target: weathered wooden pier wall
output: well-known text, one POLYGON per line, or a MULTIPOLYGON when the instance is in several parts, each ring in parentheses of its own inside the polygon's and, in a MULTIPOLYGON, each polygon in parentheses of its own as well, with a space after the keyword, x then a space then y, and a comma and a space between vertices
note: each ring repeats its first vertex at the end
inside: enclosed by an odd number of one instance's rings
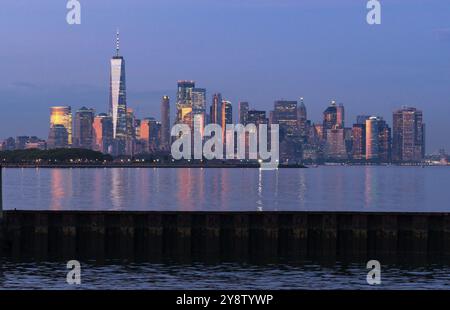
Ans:
POLYGON ((3 255, 23 259, 27 258, 40 259, 59 258, 78 259, 98 259, 109 258, 154 260, 171 258, 179 260, 188 259, 217 259, 230 260, 256 258, 293 257, 291 258, 385 255, 450 255, 450 213, 396 213, 314 212, 89 212, 67 211, 5 211, 1 229, 3 236, 1 247, 3 255))

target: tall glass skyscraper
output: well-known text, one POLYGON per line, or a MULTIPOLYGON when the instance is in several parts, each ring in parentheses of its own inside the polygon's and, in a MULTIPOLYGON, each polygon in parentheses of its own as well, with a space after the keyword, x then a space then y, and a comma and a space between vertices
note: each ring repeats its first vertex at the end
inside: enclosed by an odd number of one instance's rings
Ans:
POLYGON ((305 106, 303 97, 301 98, 300 99, 300 105, 298 106, 297 113, 298 125, 301 137, 302 136, 306 136, 307 134, 307 122, 308 124, 307 117, 307 111, 306 106, 305 106))
POLYGON ((178 88, 177 89, 177 100, 176 104, 177 112, 176 119, 175 123, 180 124, 186 124, 192 127, 192 113, 193 109, 192 102, 192 92, 195 87, 195 82, 187 80, 180 80, 177 84, 178 88))
POLYGON ((238 110, 238 118, 239 116, 238 122, 239 124, 246 125, 247 123, 249 107, 249 103, 247 102, 239 102, 238 110))
MULTIPOLYGON (((52 135, 52 130, 55 126, 59 125, 64 127, 67 133, 67 140, 66 144, 70 146, 71 144, 72 146, 72 116, 71 107, 69 106, 58 106, 54 107, 50 107, 50 132, 52 135)), ((61 131, 61 128, 58 128, 59 131, 61 131)))
POLYGON ((170 98, 167 96, 163 96, 161 103, 161 147, 165 150, 169 150, 170 146, 170 142, 171 138, 170 133, 170 98))
MULTIPOLYGON (((366 144, 365 154, 366 160, 370 161, 391 162, 391 130, 385 120, 381 117, 372 116, 367 119, 365 125, 359 124, 355 124, 353 128, 355 133, 355 129, 360 126, 364 126, 365 136, 365 146, 366 144)), ((354 138, 353 142, 359 144, 354 134, 354 138)), ((354 159, 362 159, 356 157, 354 159)), ((354 154, 354 156, 359 154, 354 154)))
POLYGON ((227 124, 233 124, 233 118, 232 103, 229 101, 223 100, 222 103, 222 109, 221 113, 222 121, 221 119, 222 133, 222 139, 224 144, 228 140, 233 139, 233 137, 231 136, 227 136, 226 133, 226 128, 227 124))
POLYGON ((75 115, 73 140, 76 147, 88 149, 92 149, 94 141, 94 134, 93 125, 95 116, 95 112, 93 109, 89 109, 85 107, 83 107, 77 111, 75 115))
POLYGON ((194 88, 192 91, 192 98, 193 118, 193 122, 194 128, 198 129, 201 136, 203 137, 206 117, 206 89, 202 88, 194 88))
POLYGON ((379 118, 378 118, 374 116, 366 120, 366 126, 365 124, 366 134, 366 159, 369 160, 378 160, 379 158, 379 136, 378 127, 379 118))
POLYGON ((127 113, 126 90, 125 65, 125 61, 123 57, 119 55, 120 44, 119 37, 119 32, 117 32, 116 43, 116 55, 111 60, 110 85, 110 112, 113 122, 113 139, 122 139, 126 138, 127 126, 127 113))
POLYGON ((94 139, 94 149, 101 152, 106 153, 112 153, 113 138, 113 134, 112 117, 104 113, 99 113, 94 119, 93 125, 94 139))
POLYGON ((290 136, 294 135, 298 133, 298 120, 297 101, 277 100, 279 101, 275 101, 274 106, 273 117, 272 122, 275 124, 279 124, 281 132, 284 134, 282 135, 290 136))
POLYGON ((398 110, 393 113, 393 161, 422 161, 425 155, 425 125, 423 122, 423 112, 413 107, 403 107, 402 109, 398 110))
POLYGON ((222 109, 222 95, 219 93, 214 93, 212 99, 212 103, 210 109, 210 123, 213 124, 219 124, 220 126, 222 119, 221 115, 222 109))

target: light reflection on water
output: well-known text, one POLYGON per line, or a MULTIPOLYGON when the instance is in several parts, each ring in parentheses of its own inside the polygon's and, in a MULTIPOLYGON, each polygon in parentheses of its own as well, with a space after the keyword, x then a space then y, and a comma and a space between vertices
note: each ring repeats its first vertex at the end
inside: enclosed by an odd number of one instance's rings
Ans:
POLYGON ((346 167, 324 167, 305 169, 282 169, 275 171, 265 171, 257 169, 165 169, 143 168, 85 169, 4 169, 4 209, 59 210, 179 210, 232 211, 245 210, 254 211, 260 209, 267 211, 275 210, 352 211, 450 211, 448 204, 450 197, 448 186, 450 182, 450 169, 446 167, 346 167))
MULTIPOLYGON (((256 169, 133 169, 4 169, 4 205, 5 209, 58 210, 205 210, 213 211, 262 210, 369 211, 450 211, 449 202, 450 169, 443 167, 321 167, 309 169, 281 169, 277 171, 264 171, 256 169)), ((278 289, 374 289, 366 284, 366 269, 364 263, 336 263, 324 265, 311 262, 291 264, 278 263, 268 264, 240 264, 236 263, 196 264, 110 263, 105 264, 83 263, 81 288, 114 289, 278 289)), ((0 288, 27 288, 72 289, 65 282, 66 272, 65 263, 57 262, 22 263, 0 260, 0 288)), ((382 289, 450 289, 450 267, 448 262, 444 265, 424 263, 413 266, 394 264, 382 267, 382 289)))

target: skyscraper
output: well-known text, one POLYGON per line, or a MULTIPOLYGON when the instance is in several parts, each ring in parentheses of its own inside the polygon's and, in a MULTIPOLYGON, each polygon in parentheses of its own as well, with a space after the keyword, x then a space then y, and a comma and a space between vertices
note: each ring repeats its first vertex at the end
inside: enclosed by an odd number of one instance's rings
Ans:
POLYGON ((280 132, 281 133, 286 136, 293 136, 298 134, 298 120, 297 101, 277 100, 274 104, 274 109, 272 115, 272 124, 279 124, 280 132))
POLYGON ((302 98, 300 98, 300 104, 297 109, 297 115, 298 125, 299 131, 301 136, 306 136, 308 130, 307 129, 307 123, 308 125, 307 118, 307 111, 306 107, 304 103, 304 99, 302 98))
POLYGON ((135 127, 136 119, 134 114, 134 110, 130 108, 127 108, 126 120, 126 124, 125 145, 125 155, 134 155, 135 153, 136 131, 135 127))
POLYGON ((192 103, 193 109, 194 111, 198 111, 205 112, 206 106, 206 89, 202 88, 193 88, 192 91, 192 103))
POLYGON ((145 152, 152 153, 158 150, 159 146, 160 137, 161 123, 156 121, 155 119, 150 117, 151 118, 146 118, 141 121, 140 134, 141 132, 140 138, 144 143, 145 148, 145 152))
POLYGON ((326 136, 327 137, 326 144, 326 154, 327 158, 331 159, 342 160, 348 159, 347 148, 345 142, 345 129, 336 126, 332 129, 328 129, 326 136))
POLYGON ((163 150, 169 150, 170 148, 170 138, 171 140, 170 132, 171 128, 170 127, 170 100, 168 96, 163 96, 161 103, 161 146, 163 150))
POLYGON ((244 126, 247 124, 249 107, 249 103, 247 102, 239 102, 238 110, 238 116, 239 118, 238 123, 244 125, 244 126))
POLYGON ((126 139, 127 115, 126 88, 125 65, 125 61, 123 57, 119 55, 120 47, 119 32, 116 33, 116 55, 112 57, 110 65, 111 65, 110 78, 110 113, 112 117, 113 125, 113 139, 126 139))
MULTIPOLYGON (((50 132, 57 124, 62 126, 66 129, 67 137, 67 142, 64 143, 65 146, 72 146, 72 115, 70 106, 57 106, 50 108, 50 132)), ((52 132, 53 138, 57 132, 59 140, 62 136, 61 134, 62 130, 59 126, 56 132, 52 132)), ((50 139, 50 133, 49 135, 49 141, 50 139)))
POLYGON ((335 101, 332 101, 329 107, 324 111, 323 116, 323 138, 326 139, 327 134, 327 130, 336 128, 338 124, 338 115, 336 103, 335 101))
POLYGON ((140 133, 141 120, 136 118, 134 120, 134 129, 135 131, 134 136, 136 140, 140 139, 141 134, 140 133))
POLYGON ((112 152, 113 140, 113 126, 112 117, 104 113, 99 113, 94 119, 93 127, 94 139, 94 149, 104 153, 108 153, 112 152))
POLYGON ((344 110, 344 106, 341 104, 338 106, 335 101, 332 101, 329 107, 324 111, 323 126, 323 138, 326 143, 326 154, 328 158, 342 160, 348 157, 346 141, 346 132, 344 128, 344 123, 345 117, 344 110), (333 137, 327 137, 330 133, 333 137))
POLYGON ((393 113, 393 161, 422 161, 425 155, 425 125, 423 122, 423 116, 422 111, 412 107, 405 107, 399 110, 398 110, 393 113))
POLYGON ((343 104, 339 104, 336 108, 336 126, 339 128, 345 128, 345 112, 343 104))
POLYGON ((376 117, 370 117, 366 122, 366 160, 372 161, 380 159, 379 158, 379 142, 378 135, 379 137, 378 128, 378 118, 376 117))
POLYGON ((195 87, 195 81, 189 80, 181 80, 177 82, 178 89, 177 87, 177 104, 180 105, 192 105, 192 92, 195 87))
POLYGON ((391 129, 388 125, 385 120, 381 119, 378 123, 378 131, 379 137, 378 135, 379 143, 379 160, 383 162, 391 162, 392 158, 392 138, 391 129))
POLYGON ((222 109, 221 113, 222 119, 221 123, 222 131, 222 135, 223 143, 225 144, 227 139, 231 139, 234 137, 227 137, 226 134, 226 125, 229 124, 233 124, 233 120, 232 103, 229 101, 223 100, 222 103, 222 109))
POLYGON ((366 122, 366 160, 373 161, 389 162, 391 159, 391 130, 383 118, 379 117, 371 116, 366 122))
POLYGON ((74 128, 74 145, 79 148, 92 149, 94 141, 94 131, 93 126, 95 113, 93 109, 89 109, 85 107, 83 107, 77 111, 75 115, 74 128))
POLYGON ((176 106, 177 110, 176 123, 181 124, 183 123, 192 126, 192 119, 193 121, 192 113, 193 109, 192 100, 192 92, 195 87, 195 81, 181 80, 177 84, 177 99, 176 106))
POLYGON ((264 124, 268 124, 269 122, 268 118, 266 116, 266 111, 260 110, 249 110, 248 113, 247 124, 254 124, 256 127, 256 131, 251 129, 250 132, 246 132, 245 137, 245 154, 246 158, 257 158, 258 156, 257 152, 254 152, 250 150, 250 144, 251 142, 250 135, 254 135, 258 136, 259 134, 259 125, 264 124))
POLYGON ((50 128, 49 136, 48 141, 48 147, 49 149, 56 148, 65 148, 69 146, 68 141, 68 133, 67 129, 64 125, 58 124, 56 124, 50 128))
POLYGON ((266 111, 258 110, 249 110, 248 113, 248 120, 247 118, 248 123, 253 124, 254 124, 258 127, 261 124, 268 124, 268 120, 266 116, 266 111))
POLYGON ((212 102, 210 110, 210 123, 213 124, 221 124, 222 116, 221 118, 222 104, 222 95, 219 93, 215 93, 212 98, 212 102))
POLYGON ((274 110, 270 112, 270 124, 279 124, 279 154, 281 162, 290 161, 294 161, 301 157, 301 146, 298 117, 297 101, 277 100, 274 104, 274 110))
POLYGON ((193 122, 194 128, 198 129, 201 136, 203 137, 205 123, 206 111, 206 89, 202 88, 194 88, 192 91, 192 96, 193 122))
POLYGON ((361 160, 365 159, 366 151, 366 124, 364 124, 358 123, 353 125, 352 130, 352 156, 354 160, 361 160))

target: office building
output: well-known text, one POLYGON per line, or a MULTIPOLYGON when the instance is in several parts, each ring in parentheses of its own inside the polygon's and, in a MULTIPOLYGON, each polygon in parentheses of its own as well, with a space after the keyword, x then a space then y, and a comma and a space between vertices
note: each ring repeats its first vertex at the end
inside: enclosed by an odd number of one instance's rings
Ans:
POLYGON ((93 125, 94 145, 94 150, 99 151, 105 153, 111 153, 113 145, 113 124, 112 117, 104 113, 99 113, 94 119, 93 125))
POLYGON ((113 128, 113 138, 124 140, 127 134, 127 111, 126 88, 125 62, 124 58, 120 54, 119 34, 117 31, 116 44, 116 55, 112 57, 110 64, 110 115, 112 116, 113 128))
POLYGON ((300 103, 297 110, 297 114, 298 126, 300 135, 304 137, 307 136, 308 128, 307 111, 306 107, 304 103, 304 99, 302 98, 300 98, 300 103))
POLYGON ((170 118, 170 98, 167 96, 163 96, 161 102, 161 148, 164 150, 170 150, 170 144, 171 138, 170 131, 171 133, 170 118))
POLYGON ((195 81, 181 80, 177 82, 177 98, 176 107, 177 111, 175 123, 180 124, 186 124, 192 127, 192 119, 193 121, 192 115, 193 109, 192 92, 195 87, 195 81))
POLYGON ((69 139, 69 136, 67 128, 63 125, 59 124, 54 124, 50 129, 48 141, 48 147, 49 149, 62 148, 66 148, 70 145, 68 143, 69 139))
MULTIPOLYGON (((61 138, 66 135, 62 133, 61 125, 65 128, 67 137, 67 141, 58 145, 65 145, 65 147, 72 145, 72 114, 70 106, 58 106, 50 108, 50 132, 54 140, 56 134, 58 134, 58 139, 62 139, 61 138), (52 130, 53 127, 58 126, 57 130, 53 131, 52 130)), ((50 139, 50 133, 49 135, 49 141, 50 139)))
POLYGON ((212 103, 210 109, 210 123, 213 124, 221 124, 222 116, 221 118, 222 104, 222 95, 219 93, 214 93, 212 97, 212 103))
POLYGON ((414 162, 423 160, 425 156, 425 125, 423 122, 423 116, 422 111, 412 107, 405 107, 399 110, 398 110, 393 113, 393 161, 399 161, 414 162))
POLYGON ((247 102, 239 102, 238 111, 238 123, 244 125, 244 126, 248 123, 248 119, 249 103, 247 102))
POLYGON ((73 136, 74 142, 74 146, 78 148, 92 149, 94 145, 94 130, 93 125, 95 116, 95 112, 93 109, 89 109, 85 107, 83 107, 77 111, 75 115, 74 126, 74 132, 73 136))

